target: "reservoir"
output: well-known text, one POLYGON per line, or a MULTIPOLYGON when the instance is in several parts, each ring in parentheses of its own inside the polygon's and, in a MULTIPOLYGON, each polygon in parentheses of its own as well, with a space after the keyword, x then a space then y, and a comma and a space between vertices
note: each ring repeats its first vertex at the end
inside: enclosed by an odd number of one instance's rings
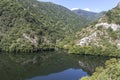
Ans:
POLYGON ((0 57, 0 80, 78 80, 82 77, 86 76, 90 76, 95 70, 96 67, 100 66, 104 66, 105 61, 109 59, 107 56, 107 58, 102 56, 97 56, 83 55, 79 55, 69 54, 65 52, 61 51, 59 52, 55 52, 55 51, 53 52, 49 52, 31 53, 33 54, 29 53, 23 54, 25 53, 19 54, 1 54, 0 57))

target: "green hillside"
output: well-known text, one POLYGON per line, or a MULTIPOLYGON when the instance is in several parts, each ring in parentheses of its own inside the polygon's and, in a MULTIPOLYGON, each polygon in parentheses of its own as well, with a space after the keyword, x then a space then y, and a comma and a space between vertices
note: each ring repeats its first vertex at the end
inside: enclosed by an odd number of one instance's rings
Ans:
POLYGON ((95 22, 90 24, 86 27, 82 29, 83 30, 77 32, 77 33, 73 35, 73 38, 71 38, 71 41, 67 39, 69 41, 65 42, 65 41, 60 43, 59 45, 66 49, 68 49, 69 53, 84 54, 98 55, 113 56, 120 56, 120 9, 119 5, 118 6, 114 8, 105 13, 105 15, 103 15, 100 19, 95 22))
POLYGON ((0 3, 0 50, 3 51, 8 51, 13 52, 11 51, 18 52, 29 52, 41 50, 54 49, 56 42, 60 42, 61 41, 70 34, 75 32, 77 31, 83 26, 87 23, 87 20, 82 17, 77 15, 66 8, 52 3, 46 2, 41 2, 34 0, 1 0, 0 3))
POLYGON ((95 70, 97 71, 92 74, 94 75, 87 77, 89 76, 85 77, 84 77, 81 79, 79 80, 120 80, 120 59, 116 59, 114 58, 112 59, 107 61, 106 64, 105 68, 101 67, 99 67, 95 70))

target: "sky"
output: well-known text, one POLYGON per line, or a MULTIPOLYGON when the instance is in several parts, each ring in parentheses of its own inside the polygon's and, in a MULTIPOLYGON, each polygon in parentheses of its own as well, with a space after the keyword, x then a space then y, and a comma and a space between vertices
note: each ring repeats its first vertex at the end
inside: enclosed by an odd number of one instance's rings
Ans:
POLYGON ((53 2, 53 3, 61 5, 68 8, 69 9, 74 10, 75 9, 79 9, 77 8, 89 11, 96 12, 106 11, 111 9, 116 6, 119 1, 120 3, 120 0, 38 0, 38 1, 53 2))

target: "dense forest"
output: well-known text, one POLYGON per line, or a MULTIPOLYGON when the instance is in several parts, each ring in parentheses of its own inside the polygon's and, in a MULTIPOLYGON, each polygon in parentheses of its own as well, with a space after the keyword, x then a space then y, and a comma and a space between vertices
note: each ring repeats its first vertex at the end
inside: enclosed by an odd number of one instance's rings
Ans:
POLYGON ((85 25, 87 21, 86 19, 82 17, 77 15, 66 8, 59 5, 54 4, 49 2, 41 2, 34 0, 1 0, 0 3, 0 49, 1 51, 14 52, 31 52, 41 50, 55 49, 56 43, 61 41, 70 34, 74 33, 79 30, 81 29, 79 28, 85 25))

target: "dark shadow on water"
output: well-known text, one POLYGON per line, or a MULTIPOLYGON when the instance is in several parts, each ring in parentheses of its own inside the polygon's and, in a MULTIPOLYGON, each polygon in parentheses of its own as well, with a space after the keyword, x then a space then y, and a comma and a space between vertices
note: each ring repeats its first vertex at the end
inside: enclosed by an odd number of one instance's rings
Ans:
POLYGON ((87 75, 91 75, 94 71, 97 66, 104 66, 104 62, 110 58, 105 57, 95 56, 75 55, 68 54, 64 52, 60 51, 62 52, 44 52, 40 53, 26 54, 17 55, 11 54, 1 54, 0 57, 0 80, 47 80, 77 80, 77 79, 87 75))

